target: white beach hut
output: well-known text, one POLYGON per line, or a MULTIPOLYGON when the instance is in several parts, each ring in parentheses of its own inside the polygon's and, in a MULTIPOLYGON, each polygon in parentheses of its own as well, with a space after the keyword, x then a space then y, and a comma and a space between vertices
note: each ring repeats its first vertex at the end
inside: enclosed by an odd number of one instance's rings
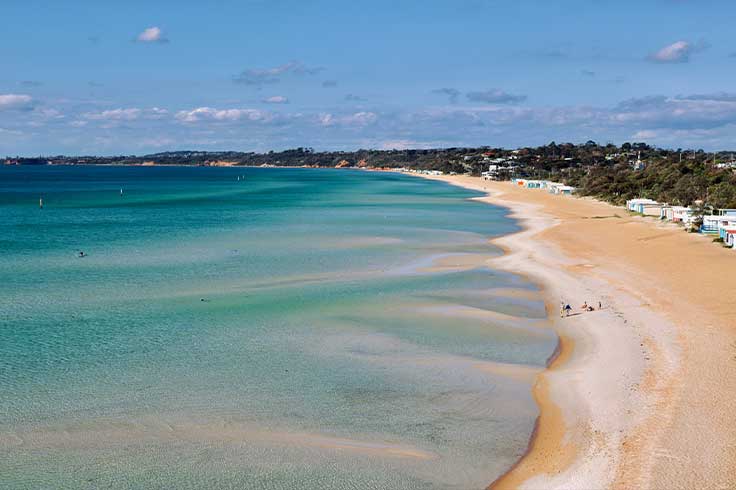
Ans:
POLYGON ((574 193, 575 189, 574 187, 566 185, 562 185, 557 187, 555 193, 556 194, 566 195, 570 195, 574 193))
POLYGON ((736 228, 729 228, 731 229, 726 229, 726 231, 724 239, 724 244, 729 247, 736 249, 736 228))
POLYGON ((686 224, 690 222, 692 218, 693 214, 693 210, 689 207, 679 206, 672 206, 673 214, 672 222, 678 222, 686 224))
POLYGON ((656 216, 661 217, 662 209, 665 205, 654 200, 645 198, 638 199, 634 199, 626 201, 626 208, 630 211, 649 216, 656 216))
POLYGON ((703 222, 699 231, 706 234, 720 234, 720 230, 724 228, 736 228, 736 215, 707 215, 703 217, 703 222))

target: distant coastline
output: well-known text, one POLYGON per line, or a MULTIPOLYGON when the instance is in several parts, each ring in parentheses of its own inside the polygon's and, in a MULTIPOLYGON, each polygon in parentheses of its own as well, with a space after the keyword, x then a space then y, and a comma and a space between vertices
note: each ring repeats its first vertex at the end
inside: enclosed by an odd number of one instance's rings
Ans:
POLYGON ((334 151, 318 151, 304 147, 276 152, 202 151, 175 151, 141 155, 95 156, 66 156, 4 157, 3 164, 136 165, 168 166, 257 167, 352 168, 370 170, 403 170, 440 172, 447 175, 488 175, 497 180, 524 178, 551 181, 574 187, 577 193, 619 205, 631 199, 647 198, 670 205, 690 207, 702 203, 703 208, 736 209, 736 162, 731 151, 709 152, 700 150, 662 149, 642 143, 624 143, 619 146, 611 144, 602 145, 589 141, 583 144, 563 143, 513 149, 491 147, 334 151))

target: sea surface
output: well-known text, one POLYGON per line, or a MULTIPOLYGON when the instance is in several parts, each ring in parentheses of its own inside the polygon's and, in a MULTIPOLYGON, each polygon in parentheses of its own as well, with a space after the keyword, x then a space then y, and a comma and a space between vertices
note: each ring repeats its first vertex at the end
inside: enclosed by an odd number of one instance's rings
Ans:
POLYGON ((486 260, 501 253, 487 239, 518 230, 505 210, 472 200, 478 193, 398 174, 344 170, 176 167, 0 166, 0 489, 459 489, 484 488, 524 454, 538 412, 530 393, 533 378, 555 349, 556 337, 547 325, 540 291, 523 277, 489 268, 486 260))

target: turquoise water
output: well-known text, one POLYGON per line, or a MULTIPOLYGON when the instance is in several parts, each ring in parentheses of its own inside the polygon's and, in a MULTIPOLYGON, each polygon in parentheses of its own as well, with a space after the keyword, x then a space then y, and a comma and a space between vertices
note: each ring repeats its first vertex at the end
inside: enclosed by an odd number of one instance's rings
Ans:
POLYGON ((72 167, 0 167, 0 488, 126 488, 371 489, 484 488, 524 453, 537 411, 530 394, 531 379, 554 350, 556 338, 544 325, 545 310, 538 289, 521 277, 482 266, 437 267, 460 256, 464 263, 500 254, 487 238, 517 230, 503 210, 467 199, 477 194, 443 184, 389 173, 307 169, 72 167))

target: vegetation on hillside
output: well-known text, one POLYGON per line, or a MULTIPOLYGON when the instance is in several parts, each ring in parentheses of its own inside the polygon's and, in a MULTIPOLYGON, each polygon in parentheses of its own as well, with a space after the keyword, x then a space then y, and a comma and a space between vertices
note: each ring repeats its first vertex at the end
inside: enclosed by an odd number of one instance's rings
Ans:
POLYGON ((94 156, 61 156, 28 158, 8 157, 7 163, 27 163, 139 165, 146 163, 161 165, 208 165, 218 162, 254 166, 270 165, 281 166, 394 168, 480 174, 493 164, 512 166, 514 176, 557 180, 577 187, 579 194, 593 196, 619 204, 630 198, 645 197, 677 205, 690 205, 699 201, 718 208, 736 208, 736 164, 729 166, 733 159, 729 152, 706 153, 701 150, 671 150, 651 147, 643 143, 625 143, 619 147, 611 144, 601 145, 590 141, 580 145, 551 143, 544 146, 511 150, 491 147, 471 148, 372 150, 317 152, 308 147, 268 153, 240 152, 177 151, 137 156, 98 157, 94 156))

